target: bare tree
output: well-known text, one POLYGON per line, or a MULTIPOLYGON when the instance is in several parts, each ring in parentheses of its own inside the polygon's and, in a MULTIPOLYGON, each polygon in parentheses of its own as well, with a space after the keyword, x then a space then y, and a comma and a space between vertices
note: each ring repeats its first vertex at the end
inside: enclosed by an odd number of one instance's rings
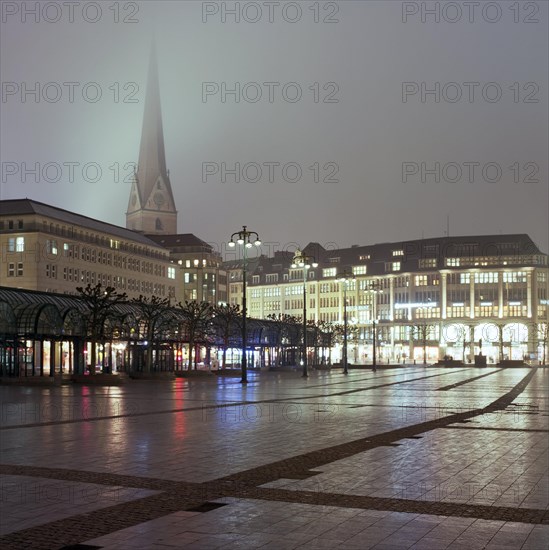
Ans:
POLYGON ((126 301, 127 297, 126 293, 119 294, 115 288, 110 286, 104 287, 99 283, 94 286, 89 284, 85 287, 77 287, 76 289, 81 299, 87 307, 87 313, 83 315, 91 345, 91 363, 90 374, 95 376, 95 370, 97 358, 97 343, 104 343, 105 337, 105 323, 108 317, 113 314, 115 306, 126 301))
POLYGON ((225 369, 226 361, 226 354, 230 344, 231 337, 235 334, 235 330, 240 330, 241 326, 242 315, 239 305, 233 305, 226 304, 222 305, 213 306, 212 316, 213 314, 213 327, 222 342, 222 368, 225 369))
POLYGON ((282 364, 283 350, 285 344, 288 343, 295 346, 299 340, 301 322, 299 318, 288 314, 279 313, 277 314, 269 314, 266 318, 273 322, 277 335, 277 356, 279 364, 282 364))
POLYGON ((320 329, 319 322, 314 320, 308 319, 307 324, 308 335, 307 342, 309 347, 313 347, 313 365, 317 365, 320 363, 319 358, 319 350, 321 346, 320 329))
POLYGON ((319 328, 321 333, 321 337, 323 342, 323 347, 328 349, 328 363, 330 366, 332 362, 331 355, 332 351, 332 347, 341 339, 343 332, 343 325, 325 321, 320 321, 319 328))
POLYGON ((347 327, 347 340, 348 344, 356 347, 357 346, 359 341, 360 331, 359 327, 355 324, 351 324, 349 323, 347 327))
POLYGON ((422 347, 423 351, 423 364, 426 365, 427 363, 427 345, 429 341, 431 334, 435 327, 436 326, 431 324, 425 323, 420 323, 412 326, 412 333, 414 340, 420 343, 422 347))
POLYGON ((159 333, 169 320, 168 309, 170 305, 170 299, 153 296, 150 299, 140 294, 139 298, 132 299, 131 303, 137 310, 137 319, 144 337, 147 342, 144 370, 148 374, 152 369, 152 354, 155 342, 159 333))
MULTIPOLYGON (((211 324, 213 312, 213 307, 206 302, 199 302, 194 300, 177 303, 177 306, 183 319, 184 325, 186 329, 188 339, 189 361, 189 371, 193 361, 193 351, 197 343, 201 342, 205 343, 212 330, 211 324)), ((194 369, 197 370, 197 354, 195 349, 194 358, 194 369)))

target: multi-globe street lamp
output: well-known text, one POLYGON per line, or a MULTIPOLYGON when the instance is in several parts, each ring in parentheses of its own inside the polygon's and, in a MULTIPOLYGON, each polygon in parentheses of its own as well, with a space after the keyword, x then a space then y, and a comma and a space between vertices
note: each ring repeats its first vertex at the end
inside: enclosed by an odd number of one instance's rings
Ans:
POLYGON ((347 292, 348 282, 356 280, 351 272, 345 270, 338 279, 338 281, 344 283, 343 288, 344 295, 343 298, 343 318, 344 322, 343 345, 343 366, 344 368, 343 373, 348 375, 348 332, 347 309, 347 292))
POLYGON ((261 242, 257 233, 253 231, 249 231, 245 225, 242 230, 232 234, 228 246, 234 248, 237 244, 243 247, 243 278, 242 313, 242 346, 241 369, 242 374, 241 379, 241 383, 247 383, 247 335, 246 318, 247 314, 246 301, 247 256, 247 250, 255 245, 257 247, 261 246, 261 242))
POLYGON ((381 283, 378 281, 374 281, 369 284, 366 292, 370 293, 372 300, 372 325, 373 347, 373 370, 376 370, 376 351, 377 337, 376 330, 377 308, 377 294, 382 293, 381 283))
POLYGON ((291 267, 294 269, 298 268, 302 268, 303 272, 303 345, 302 362, 303 368, 302 377, 308 377, 307 360, 307 318, 306 295, 307 274, 307 270, 311 268, 311 267, 316 268, 318 265, 314 257, 305 254, 298 249, 295 253, 293 258, 291 267))

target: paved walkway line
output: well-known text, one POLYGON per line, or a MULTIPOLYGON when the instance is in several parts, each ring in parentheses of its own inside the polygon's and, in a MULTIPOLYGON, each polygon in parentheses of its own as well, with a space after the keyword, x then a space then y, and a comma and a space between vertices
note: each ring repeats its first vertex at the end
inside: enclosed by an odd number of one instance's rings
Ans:
POLYGON ((112 486, 121 486, 129 488, 133 488, 170 491, 174 489, 181 490, 187 486, 191 487, 197 484, 180 481, 175 481, 167 479, 122 475, 123 474, 102 473, 90 471, 20 465, 4 464, 0 464, 0 475, 16 475, 85 483, 89 483, 112 486))
POLYGON ((447 426, 446 429, 453 429, 476 430, 498 431, 509 432, 537 433, 549 433, 549 430, 545 429, 535 429, 507 428, 489 427, 457 426, 447 426))
POLYGON ((502 367, 491 372, 472 378, 450 385, 439 388, 434 391, 445 391, 450 390, 455 388, 472 382, 479 379, 489 376, 498 372, 504 370, 502 367))
POLYGON ((415 500, 394 498, 360 496, 345 494, 323 493, 308 491, 297 491, 282 489, 254 487, 243 491, 238 496, 242 498, 252 498, 262 500, 269 500, 318 505, 325 505, 350 508, 357 508, 384 511, 389 511, 458 517, 472 517, 479 519, 538 524, 549 524, 549 515, 546 510, 483 505, 442 501, 415 500))

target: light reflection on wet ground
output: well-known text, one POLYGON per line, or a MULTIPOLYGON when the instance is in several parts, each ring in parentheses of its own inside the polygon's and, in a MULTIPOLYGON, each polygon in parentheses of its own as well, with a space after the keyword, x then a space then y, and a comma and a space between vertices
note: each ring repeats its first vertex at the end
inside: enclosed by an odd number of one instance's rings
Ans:
MULTIPOLYGON (((53 387, 0 387, 2 400, 1 463, 183 481, 193 483, 213 480, 316 450, 320 450, 394 430, 485 407, 509 391, 525 377, 528 369, 454 369, 410 367, 403 369, 368 371, 354 370, 346 377, 339 372, 315 371, 305 380, 297 373, 262 373, 243 386, 237 378, 216 376, 167 382, 131 382, 115 388, 71 386, 53 387)), ((379 446, 314 468, 320 473, 305 479, 278 479, 262 485, 296 492, 307 491, 430 502, 445 502, 544 510, 549 509, 547 369, 539 369, 526 389, 504 410, 487 411, 464 422, 428 430, 413 438, 404 438, 388 446, 379 446)), ((8 532, 77 513, 64 503, 55 506, 49 516, 45 507, 29 502, 3 512, 8 532)), ((9 476, 10 488, 18 476, 9 476)))

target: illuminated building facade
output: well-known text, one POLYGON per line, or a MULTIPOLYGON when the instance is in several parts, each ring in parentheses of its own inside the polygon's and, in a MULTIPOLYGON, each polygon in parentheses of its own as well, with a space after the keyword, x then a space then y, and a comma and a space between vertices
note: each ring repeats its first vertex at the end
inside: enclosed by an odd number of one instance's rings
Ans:
POLYGON ((212 246, 192 234, 178 234, 176 235, 148 235, 152 240, 170 251, 170 258, 173 264, 177 266, 177 275, 180 292, 179 297, 181 301, 189 300, 204 301, 214 304, 227 301, 226 273, 223 267, 221 255, 215 252, 212 246))
MULTIPOLYGON (((353 363, 369 363, 372 355, 372 323, 374 315, 378 329, 378 348, 381 361, 402 362, 423 361, 424 349, 429 363, 447 356, 472 363, 474 355, 483 354, 491 363, 503 360, 541 359, 547 343, 549 276, 547 255, 541 252, 527 235, 508 235, 438 238, 328 250, 313 242, 303 250, 318 260, 318 268, 309 270, 307 276, 307 315, 310 320, 343 324, 343 284, 347 284, 347 312, 349 327, 349 361, 353 363), (353 272, 354 279, 344 283, 337 280, 346 271, 353 272)), ((277 252, 273 258, 260 257, 250 264, 247 295, 250 317, 262 319, 271 314, 283 313, 301 317, 303 309, 303 271, 299 268, 291 269, 291 252, 277 252)), ((226 262, 230 303, 241 303, 238 261, 226 262)))
POLYGON ((177 297, 181 291, 177 286, 177 269, 171 261, 169 251, 144 235, 126 229, 29 199, 0 201, 0 248, 2 255, 2 265, 0 269, 0 286, 66 294, 76 294, 76 287, 100 284, 114 287, 120 292, 126 292, 130 298, 143 296, 177 297))

